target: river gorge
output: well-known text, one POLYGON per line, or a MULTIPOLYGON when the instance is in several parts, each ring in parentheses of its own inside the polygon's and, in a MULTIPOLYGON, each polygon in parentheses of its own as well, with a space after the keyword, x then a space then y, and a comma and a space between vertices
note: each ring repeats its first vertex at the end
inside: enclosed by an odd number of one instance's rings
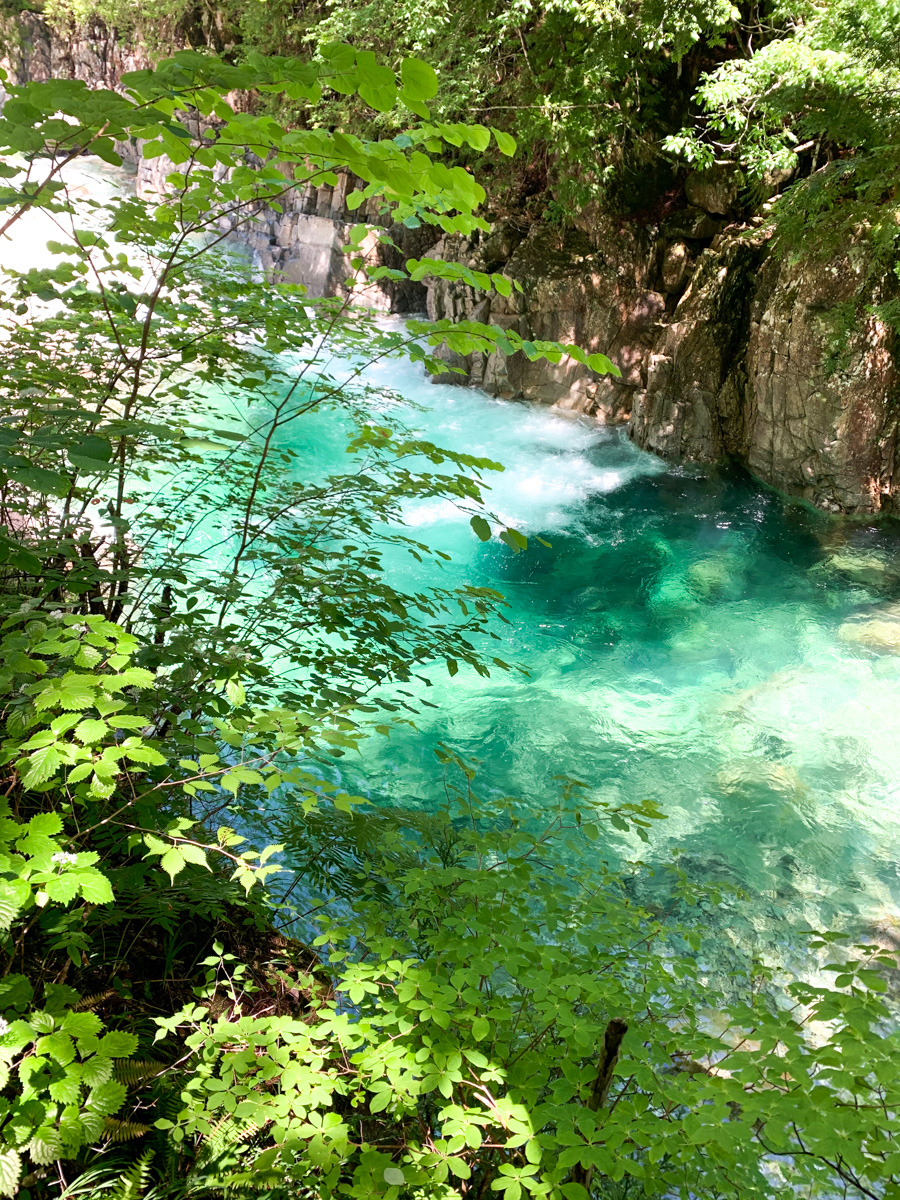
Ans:
MULTIPOLYGON (((478 356, 455 362, 468 382, 501 397, 530 399, 622 427, 637 445, 673 461, 738 462, 764 483, 828 511, 853 515, 893 513, 898 430, 895 334, 880 309, 894 299, 897 280, 890 268, 879 264, 861 234, 836 251, 799 257, 774 246, 763 207, 752 213, 732 173, 690 171, 663 213, 627 219, 589 204, 569 225, 498 218, 488 234, 439 240, 428 229, 390 228, 399 249, 380 255, 390 265, 429 254, 504 274, 522 287, 510 297, 481 297, 463 284, 387 285, 370 288, 364 302, 395 314, 426 309, 431 317, 473 318, 513 329, 525 338, 573 342, 614 359, 622 378, 600 377, 572 361, 559 364, 478 356)), ((352 214, 345 205, 354 181, 342 174, 337 185, 307 186, 285 194, 280 211, 264 209, 239 229, 271 277, 308 286, 311 295, 343 294, 349 270, 341 250, 353 221, 385 222, 375 202, 352 214)), ((34 14, 24 13, 5 26, 6 62, 12 82, 66 75, 115 88, 122 73, 148 64, 147 50, 122 43, 99 21, 60 35, 34 14)), ((137 144, 120 148, 137 169, 139 192, 152 196, 163 190, 167 159, 142 160, 137 144)), ((774 196, 792 178, 787 171, 768 181, 766 195, 774 196)))

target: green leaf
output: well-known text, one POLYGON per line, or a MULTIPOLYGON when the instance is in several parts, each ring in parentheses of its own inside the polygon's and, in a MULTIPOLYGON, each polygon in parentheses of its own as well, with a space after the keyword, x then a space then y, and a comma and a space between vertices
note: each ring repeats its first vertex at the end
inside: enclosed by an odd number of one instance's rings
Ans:
POLYGON ((113 1070, 113 1061, 108 1058, 94 1055, 86 1060, 81 1066, 82 1078, 84 1083, 89 1087, 96 1087, 104 1083, 111 1078, 113 1070))
POLYGON ((482 152, 486 151, 490 144, 490 130, 482 125, 465 125, 465 138, 469 145, 477 151, 482 152))
POLYGON ((74 729, 74 736, 83 743, 91 743, 102 739, 109 731, 110 727, 107 721, 95 719, 86 719, 79 722, 74 729))
POLYGON ((183 438, 177 444, 184 449, 197 451, 218 452, 230 452, 232 448, 225 444, 215 442, 209 439, 201 438, 183 438))
POLYGON ((515 140, 512 136, 491 126, 491 130, 501 153, 509 157, 514 155, 517 148, 515 140))
POLYGON ((113 1058, 126 1058, 131 1056, 136 1050, 138 1043, 138 1037, 131 1033, 119 1031, 109 1031, 100 1041, 97 1052, 102 1055, 113 1058))
POLYGON ((486 519, 477 515, 470 518, 470 526, 482 542, 488 542, 492 536, 490 526, 486 519))
POLYGON ((406 1182, 405 1176, 402 1170, 390 1167, 383 1170, 383 1178, 384 1182, 391 1186, 404 1186, 406 1182))
POLYGON ((52 901, 64 904, 70 903, 78 893, 79 887, 75 872, 66 872, 48 881, 43 888, 52 901))
POLYGON ((0 1151, 0 1196, 12 1196, 18 1191, 18 1184, 22 1171, 22 1163, 21 1158, 17 1151, 8 1148, 0 1151))
POLYGON ((63 498, 68 494, 70 487, 70 480, 65 476, 38 466, 16 467, 6 470, 9 477, 27 489, 43 494, 63 498))
POLYGON ((62 756, 56 745, 51 745, 33 752, 25 762, 24 767, 20 764, 19 771, 23 786, 27 788, 32 788, 48 781, 54 777, 63 761, 62 756))
POLYGON ((401 68, 401 78, 404 90, 413 100, 424 101, 429 100, 438 93, 438 81, 436 73, 428 63, 416 58, 407 58, 402 61, 401 68))
POLYGON ((606 356, 600 353, 593 353, 587 357, 587 364, 592 371, 601 374, 610 374, 616 377, 621 377, 621 370, 606 356))
POLYGON ((37 813, 30 819, 27 826, 28 833, 51 837, 63 832, 63 821, 58 812, 37 813))
POLYGON ((91 1108, 105 1116, 110 1115, 118 1111, 125 1099, 127 1092, 125 1085, 110 1079, 94 1088, 89 1095, 88 1102, 91 1108))
POLYGON ((85 870, 80 870, 72 873, 76 880, 84 900, 92 904, 105 904, 114 902, 114 896, 110 882, 101 872, 93 868, 85 870))
POLYGON ((112 445, 107 439, 97 436, 87 436, 66 451, 70 463, 77 468, 93 474, 99 473, 108 469, 112 455, 112 445))
POLYGON ((38 1165, 49 1165, 63 1156, 64 1148, 57 1130, 50 1126, 43 1126, 36 1131, 27 1147, 28 1151, 33 1162, 38 1165))
POLYGON ((175 847, 171 847, 162 857, 160 861, 160 866, 165 872, 169 874, 171 882, 174 883, 174 879, 183 869, 185 865, 185 858, 179 849, 175 847))
POLYGON ((516 553, 518 553, 527 548, 527 538, 516 529, 507 528, 500 533, 500 539, 516 553))
POLYGON ((102 1027, 102 1022, 96 1014, 91 1012, 82 1012, 68 1011, 63 1019, 61 1027, 63 1031, 69 1033, 76 1038, 89 1037, 98 1034, 102 1027))

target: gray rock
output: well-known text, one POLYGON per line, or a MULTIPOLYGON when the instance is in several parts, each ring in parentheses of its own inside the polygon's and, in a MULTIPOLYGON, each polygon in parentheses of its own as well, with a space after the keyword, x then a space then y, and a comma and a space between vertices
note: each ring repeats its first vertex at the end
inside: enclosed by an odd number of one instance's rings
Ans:
POLYGON ((723 166, 716 166, 702 172, 696 171, 690 172, 685 183, 685 193, 690 203, 708 213, 726 215, 735 208, 744 181, 743 176, 737 169, 723 166))
POLYGON ((661 266, 661 274, 663 289, 668 293, 677 294, 682 291, 687 281, 691 264, 691 256, 689 248, 684 241, 678 240, 665 247, 663 254, 661 266))

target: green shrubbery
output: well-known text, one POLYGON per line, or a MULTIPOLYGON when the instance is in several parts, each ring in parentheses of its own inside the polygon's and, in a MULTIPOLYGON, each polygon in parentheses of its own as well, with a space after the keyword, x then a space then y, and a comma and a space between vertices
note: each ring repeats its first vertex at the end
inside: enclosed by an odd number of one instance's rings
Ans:
MULTIPOLYGON (((660 814, 647 804, 598 809, 568 780, 554 813, 531 819, 512 802, 480 802, 471 765, 442 750, 449 792, 444 813, 364 812, 322 766, 416 708, 416 681, 432 663, 508 670, 490 651, 490 623, 503 598, 478 587, 404 594, 384 569, 386 551, 430 552, 402 526, 402 503, 425 496, 452 499, 482 539, 498 535, 516 553, 526 540, 483 511, 481 478, 497 464, 445 451, 411 435, 395 398, 329 375, 324 347, 367 359, 406 354, 439 372, 441 348, 586 358, 578 348, 536 344, 473 322, 386 331, 343 300, 313 301, 296 288, 267 288, 217 252, 223 211, 242 221, 288 189, 348 168, 401 219, 464 232, 479 224, 480 185, 438 158, 444 140, 484 146, 488 129, 435 126, 427 108, 437 84, 425 65, 408 61, 398 78, 346 46, 331 46, 322 65, 261 57, 240 68, 191 53, 127 80, 124 97, 62 80, 14 89, 1 118, 4 230, 45 214, 58 232, 51 265, 7 273, 0 361, 5 399, 0 419, 2 776, 0 1194, 110 1197, 236 1195, 395 1197, 781 1196, 898 1195, 897 1036, 883 993, 895 960, 875 948, 834 952, 835 989, 796 983, 783 991, 752 963, 740 967, 725 996, 699 966, 706 952, 692 909, 710 923, 717 901, 673 872, 667 913, 639 904, 643 866, 612 873, 598 859, 605 822, 646 836, 660 814), (321 89, 411 111, 408 138, 375 143, 323 130, 287 131, 267 116, 234 113, 225 93, 247 87, 316 100, 321 89), (170 194, 158 205, 123 196, 105 205, 71 198, 64 169, 87 147, 111 162, 128 135, 171 157, 170 194), (345 430, 352 454, 341 471, 288 447, 315 418, 345 430)), ((360 225, 348 253, 364 274, 364 246, 381 235, 360 225)), ((406 270, 460 277, 461 266, 423 261, 406 270)), ((467 273, 469 286, 508 288, 507 280, 467 273)))

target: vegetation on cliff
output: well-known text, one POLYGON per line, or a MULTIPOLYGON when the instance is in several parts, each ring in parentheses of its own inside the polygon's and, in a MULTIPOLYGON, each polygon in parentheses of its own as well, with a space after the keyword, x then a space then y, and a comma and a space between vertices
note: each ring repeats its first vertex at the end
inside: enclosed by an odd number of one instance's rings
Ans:
MULTIPOLYGON (((397 219, 467 234, 485 195, 468 170, 441 162, 444 144, 514 149, 504 130, 432 121, 437 79, 428 64, 408 56, 394 74, 368 52, 329 42, 314 61, 253 56, 240 65, 190 51, 125 80, 123 95, 58 80, 13 89, 1 118, 3 232, 41 218, 54 227, 53 264, 6 272, 0 362, 5 398, 0 425, 3 778, 1 867, 0 1194, 108 1197, 238 1195, 384 1197, 613 1197, 880 1196, 900 1195, 896 1035, 885 993, 894 958, 875 947, 846 948, 835 934, 810 940, 835 973, 834 988, 776 984, 761 966, 735 958, 727 996, 704 973, 703 917, 737 897, 700 891, 675 869, 666 911, 649 911, 635 900, 641 864, 620 875, 598 867, 596 848, 606 823, 647 836, 660 815, 651 804, 586 804, 579 781, 562 779, 557 810, 531 821, 511 802, 479 800, 474 767, 446 748, 438 756, 448 784, 443 813, 365 808, 334 782, 333 762, 361 740, 415 717, 433 667, 511 670, 491 652, 492 622, 502 618, 502 596, 483 587, 405 594, 383 568, 388 547, 430 553, 401 521, 405 502, 436 497, 461 507, 479 538, 499 537, 514 554, 528 543, 483 507, 483 480, 498 464, 446 451, 409 434, 398 398, 361 382, 365 362, 404 354, 439 372, 439 349, 582 357, 595 372, 612 370, 607 360, 468 321, 386 331, 350 304, 256 283, 228 253, 219 219, 242 220, 289 189, 349 169, 362 183, 354 202, 380 197, 397 219), (110 162, 129 135, 173 161, 163 201, 79 199, 68 190, 65 168, 86 149, 110 162), (349 97, 403 124, 404 136, 379 142, 321 127, 286 129, 262 112, 235 111, 226 97, 246 90, 313 105, 349 97), (302 454, 305 427, 324 418, 343 434, 351 454, 342 469, 302 454), (361 363, 347 379, 330 365, 334 353, 361 363)), ((391 274, 373 263, 381 232, 358 225, 348 250, 361 279, 391 274)), ((405 269, 508 291, 510 282, 451 263, 410 262, 405 269)))

